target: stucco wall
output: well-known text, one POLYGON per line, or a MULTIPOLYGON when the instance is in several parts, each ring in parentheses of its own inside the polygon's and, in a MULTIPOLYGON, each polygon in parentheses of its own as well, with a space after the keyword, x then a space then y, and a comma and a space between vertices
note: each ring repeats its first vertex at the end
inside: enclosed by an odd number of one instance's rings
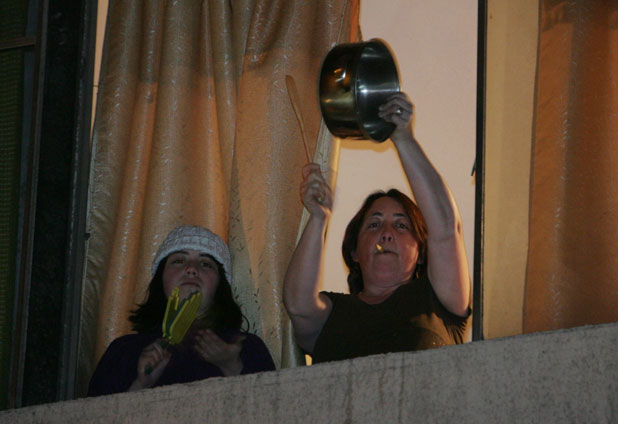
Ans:
POLYGON ((232 378, 217 378, 194 383, 95 398, 71 401, 0 412, 0 423, 152 423, 167 422, 192 423, 426 423, 434 422, 447 423, 609 423, 618 421, 618 355, 614 354, 618 341, 618 323, 483 341, 419 352, 382 355, 232 378))

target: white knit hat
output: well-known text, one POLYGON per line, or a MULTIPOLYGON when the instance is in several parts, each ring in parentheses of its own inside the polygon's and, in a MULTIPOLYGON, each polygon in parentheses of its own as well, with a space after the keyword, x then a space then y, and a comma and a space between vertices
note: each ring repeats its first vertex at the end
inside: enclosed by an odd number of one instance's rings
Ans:
POLYGON ((183 225, 177 227, 171 231, 159 248, 153 262, 152 269, 153 277, 159 265, 162 260, 172 253, 187 249, 195 250, 210 255, 222 265, 227 279, 230 284, 232 283, 231 272, 231 262, 229 250, 224 241, 218 236, 207 229, 197 226, 183 225))

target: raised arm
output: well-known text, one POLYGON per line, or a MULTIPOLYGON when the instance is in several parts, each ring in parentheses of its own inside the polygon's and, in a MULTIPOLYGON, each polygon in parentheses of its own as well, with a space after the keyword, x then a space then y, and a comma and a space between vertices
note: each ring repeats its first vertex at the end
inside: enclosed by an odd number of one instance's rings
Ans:
POLYGON ((312 353, 315 342, 333 306, 327 297, 319 294, 319 279, 323 262, 325 235, 332 208, 332 193, 330 188, 323 177, 317 164, 308 164, 303 169, 303 176, 304 180, 301 186, 301 196, 303 203, 311 214, 291 259, 284 279, 283 294, 284 304, 292 322, 297 343, 308 353, 312 353))
POLYGON ((417 204, 426 222, 428 234, 428 274, 435 292, 442 304, 451 312, 460 316, 466 316, 470 301, 470 277, 463 236, 463 227, 456 203, 446 183, 428 159, 413 133, 412 124, 414 113, 413 106, 405 93, 396 93, 390 97, 386 103, 380 107, 380 116, 385 120, 395 124, 396 128, 391 137, 413 192, 417 204))

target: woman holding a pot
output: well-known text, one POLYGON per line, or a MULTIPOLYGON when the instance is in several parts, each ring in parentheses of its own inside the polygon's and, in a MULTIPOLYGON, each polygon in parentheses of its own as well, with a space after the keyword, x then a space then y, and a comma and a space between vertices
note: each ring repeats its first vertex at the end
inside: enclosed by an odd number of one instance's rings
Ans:
POLYGON ((320 292, 318 287, 323 259, 325 233, 331 213, 333 195, 317 164, 308 164, 303 169, 304 180, 300 190, 303 203, 311 214, 291 260, 284 281, 284 302, 292 321, 296 339, 301 348, 313 357, 314 363, 382 353, 425 349, 462 342, 470 314, 470 277, 463 239, 461 218, 450 190, 424 153, 412 130, 413 107, 406 93, 398 92, 391 95, 379 109, 380 118, 395 125, 391 137, 418 204, 399 191, 378 192, 369 196, 360 210, 348 225, 342 247, 344 259, 349 269, 348 282, 351 294, 320 292))

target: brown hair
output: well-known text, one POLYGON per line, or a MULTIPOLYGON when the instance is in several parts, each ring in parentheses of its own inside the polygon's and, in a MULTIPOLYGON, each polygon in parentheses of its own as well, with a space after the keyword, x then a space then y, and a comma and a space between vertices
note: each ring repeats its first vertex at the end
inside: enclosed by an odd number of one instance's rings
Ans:
POLYGON ((413 274, 413 278, 419 278, 425 274, 427 266, 427 232, 424 219, 419 208, 408 196, 396 189, 391 189, 386 192, 382 191, 378 191, 371 194, 366 198, 362 206, 349 223, 346 229, 342 246, 342 252, 344 260, 349 270, 348 280, 348 284, 351 294, 358 294, 363 290, 364 284, 359 263, 352 259, 352 254, 356 251, 359 233, 367 212, 375 201, 383 197, 389 197, 396 201, 401 205, 411 222, 411 231, 419 246, 419 258, 413 274))

